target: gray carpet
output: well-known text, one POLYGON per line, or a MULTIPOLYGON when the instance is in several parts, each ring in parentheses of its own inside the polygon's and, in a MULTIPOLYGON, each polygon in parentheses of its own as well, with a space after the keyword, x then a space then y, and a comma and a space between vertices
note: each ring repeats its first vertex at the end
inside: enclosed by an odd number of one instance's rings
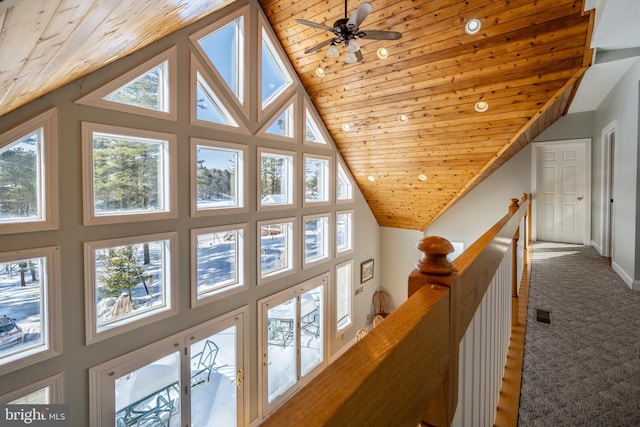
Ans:
POLYGON ((592 247, 560 243, 537 242, 534 246, 534 258, 532 263, 521 394, 518 425, 522 427, 535 426, 640 426, 640 292, 633 292, 597 253, 592 247), (536 309, 550 310, 550 324, 537 321, 536 309))

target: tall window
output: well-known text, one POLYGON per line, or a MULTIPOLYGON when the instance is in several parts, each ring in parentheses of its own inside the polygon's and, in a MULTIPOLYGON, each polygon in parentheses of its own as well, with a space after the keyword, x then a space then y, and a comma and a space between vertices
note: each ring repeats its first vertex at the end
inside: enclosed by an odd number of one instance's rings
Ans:
POLYGON ((56 121, 56 110, 51 110, 35 118, 0 135, 0 234, 52 229, 58 227, 58 202, 56 121))
POLYGON ((351 251, 353 248, 353 210, 343 211, 336 212, 336 254, 339 254, 351 251))
POLYGON ((176 248, 176 232, 148 236, 134 237, 85 243, 85 293, 87 324, 87 341, 91 342, 111 336, 171 315, 177 313, 176 298, 177 294, 174 273, 175 260, 172 260, 172 248, 176 248))
POLYGON ((353 300, 352 302, 353 286, 353 259, 336 266, 336 302, 336 330, 340 332, 352 324, 353 300))
POLYGON ((262 27, 261 69, 262 73, 261 79, 262 105, 263 110, 270 104, 293 83, 293 79, 284 62, 278 53, 265 28, 262 27))
POLYGON ((271 207, 289 207, 294 206, 295 202, 294 197, 294 165, 295 153, 276 150, 268 150, 260 148, 258 150, 260 162, 260 172, 258 185, 260 190, 258 205, 260 208, 271 207))
POLYGON ((120 128, 83 122, 84 204, 84 216, 85 224, 98 224, 123 222, 175 217, 177 212, 175 199, 176 195, 176 139, 174 135, 161 134, 154 132, 120 128))
POLYGON ((274 277, 287 273, 293 272, 295 268, 294 259, 294 230, 295 218, 274 220, 258 222, 258 258, 259 284, 274 277))
POLYGON ((218 142, 194 138, 191 142, 191 165, 192 201, 192 216, 199 216, 210 213, 224 212, 230 209, 246 211, 245 200, 245 191, 246 173, 245 164, 247 156, 247 147, 236 144, 218 142))
POLYGON ((314 263, 328 259, 330 255, 329 230, 329 214, 323 214, 303 217, 304 230, 304 263, 306 267, 314 263))
POLYGON ((337 172, 337 195, 336 197, 338 202, 343 201, 353 201, 353 185, 351 180, 346 170, 343 166, 341 162, 338 162, 337 172))
POLYGON ((329 183, 330 169, 330 159, 329 157, 304 154, 305 170, 305 204, 316 203, 328 203, 330 200, 330 187, 329 183))
POLYGON ((0 306, 0 375, 12 370, 58 355, 60 350, 59 319, 60 287, 59 278, 59 248, 54 246, 46 248, 0 253, 0 295, 2 296, 0 306))
POLYGON ((247 285, 245 279, 244 241, 247 228, 246 224, 192 230, 193 259, 192 276, 194 282, 192 294, 192 305, 194 306, 211 299, 225 295, 232 291, 246 289, 247 285))

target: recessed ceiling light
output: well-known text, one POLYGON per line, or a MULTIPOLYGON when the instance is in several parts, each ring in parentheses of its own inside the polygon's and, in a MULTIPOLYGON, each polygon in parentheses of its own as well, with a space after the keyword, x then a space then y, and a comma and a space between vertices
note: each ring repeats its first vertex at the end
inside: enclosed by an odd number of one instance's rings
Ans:
POLYGON ((381 59, 385 59, 388 57, 389 53, 387 49, 383 47, 380 48, 376 50, 378 51, 376 53, 378 58, 381 59))
POLYGON ((423 182, 427 180, 427 175, 423 174, 419 174, 418 177, 419 180, 423 182))
POLYGON ((341 128, 342 128, 343 131, 349 131, 350 129, 350 125, 346 123, 344 124, 343 124, 341 128))
POLYGON ((480 31, 481 27, 481 22, 479 19, 473 18, 468 21, 465 25, 465 32, 470 35, 472 35, 476 34, 480 31))
POLYGON ((375 181, 375 177, 373 175, 369 175, 368 178, 368 179, 370 182, 374 182, 375 181))
POLYGON ((320 77, 324 77, 325 75, 325 69, 320 66, 318 66, 315 71, 316 75, 320 77))
POLYGON ((403 124, 408 122, 408 116, 404 114, 399 114, 397 118, 400 123, 404 123, 403 124))
POLYGON ((489 104, 485 101, 478 101, 474 106, 475 111, 478 112, 485 112, 488 110, 489 106, 489 104))

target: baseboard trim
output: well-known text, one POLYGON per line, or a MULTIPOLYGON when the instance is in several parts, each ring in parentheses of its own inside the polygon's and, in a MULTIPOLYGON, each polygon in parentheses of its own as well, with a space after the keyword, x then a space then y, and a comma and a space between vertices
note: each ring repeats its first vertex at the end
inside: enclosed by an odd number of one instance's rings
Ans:
POLYGON ((640 290, 640 282, 636 281, 634 282, 633 278, 624 271, 616 262, 612 260, 611 266, 614 271, 618 274, 628 287, 634 290, 640 290))

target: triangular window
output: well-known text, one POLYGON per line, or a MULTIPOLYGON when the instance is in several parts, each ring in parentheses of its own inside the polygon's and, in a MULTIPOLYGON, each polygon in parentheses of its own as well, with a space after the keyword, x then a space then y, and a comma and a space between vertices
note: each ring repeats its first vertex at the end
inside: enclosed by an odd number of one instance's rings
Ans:
POLYGON ((136 107, 165 112, 169 112, 168 67, 168 60, 153 68, 112 92, 103 98, 107 101, 129 105, 136 107))
POLYGON ((276 49, 274 44, 263 26, 262 31, 261 64, 261 103, 263 110, 282 94, 293 84, 293 79, 284 62, 276 49))
POLYGON ((319 127, 314 117, 307 107, 305 110, 305 115, 306 119, 305 124, 305 141, 308 142, 322 144, 328 144, 324 136, 321 132, 319 127))
POLYGON ((176 89, 177 85, 176 48, 174 47, 149 60, 78 100, 78 103, 130 113, 175 120, 177 116, 176 89))
POLYGON ((268 127, 265 132, 274 135, 292 138, 294 130, 294 123, 293 104, 290 104, 268 127))
POLYGON ((212 31, 207 29, 205 33, 200 32, 194 35, 197 45, 201 50, 222 80, 226 83, 231 92, 237 99, 242 106, 245 102, 244 71, 245 66, 244 15, 241 15, 222 26, 212 31))
POLYGON ((198 121, 204 121, 222 125, 238 127, 238 123, 236 122, 212 89, 207 83, 199 72, 197 73, 196 94, 196 112, 195 116, 198 121))

